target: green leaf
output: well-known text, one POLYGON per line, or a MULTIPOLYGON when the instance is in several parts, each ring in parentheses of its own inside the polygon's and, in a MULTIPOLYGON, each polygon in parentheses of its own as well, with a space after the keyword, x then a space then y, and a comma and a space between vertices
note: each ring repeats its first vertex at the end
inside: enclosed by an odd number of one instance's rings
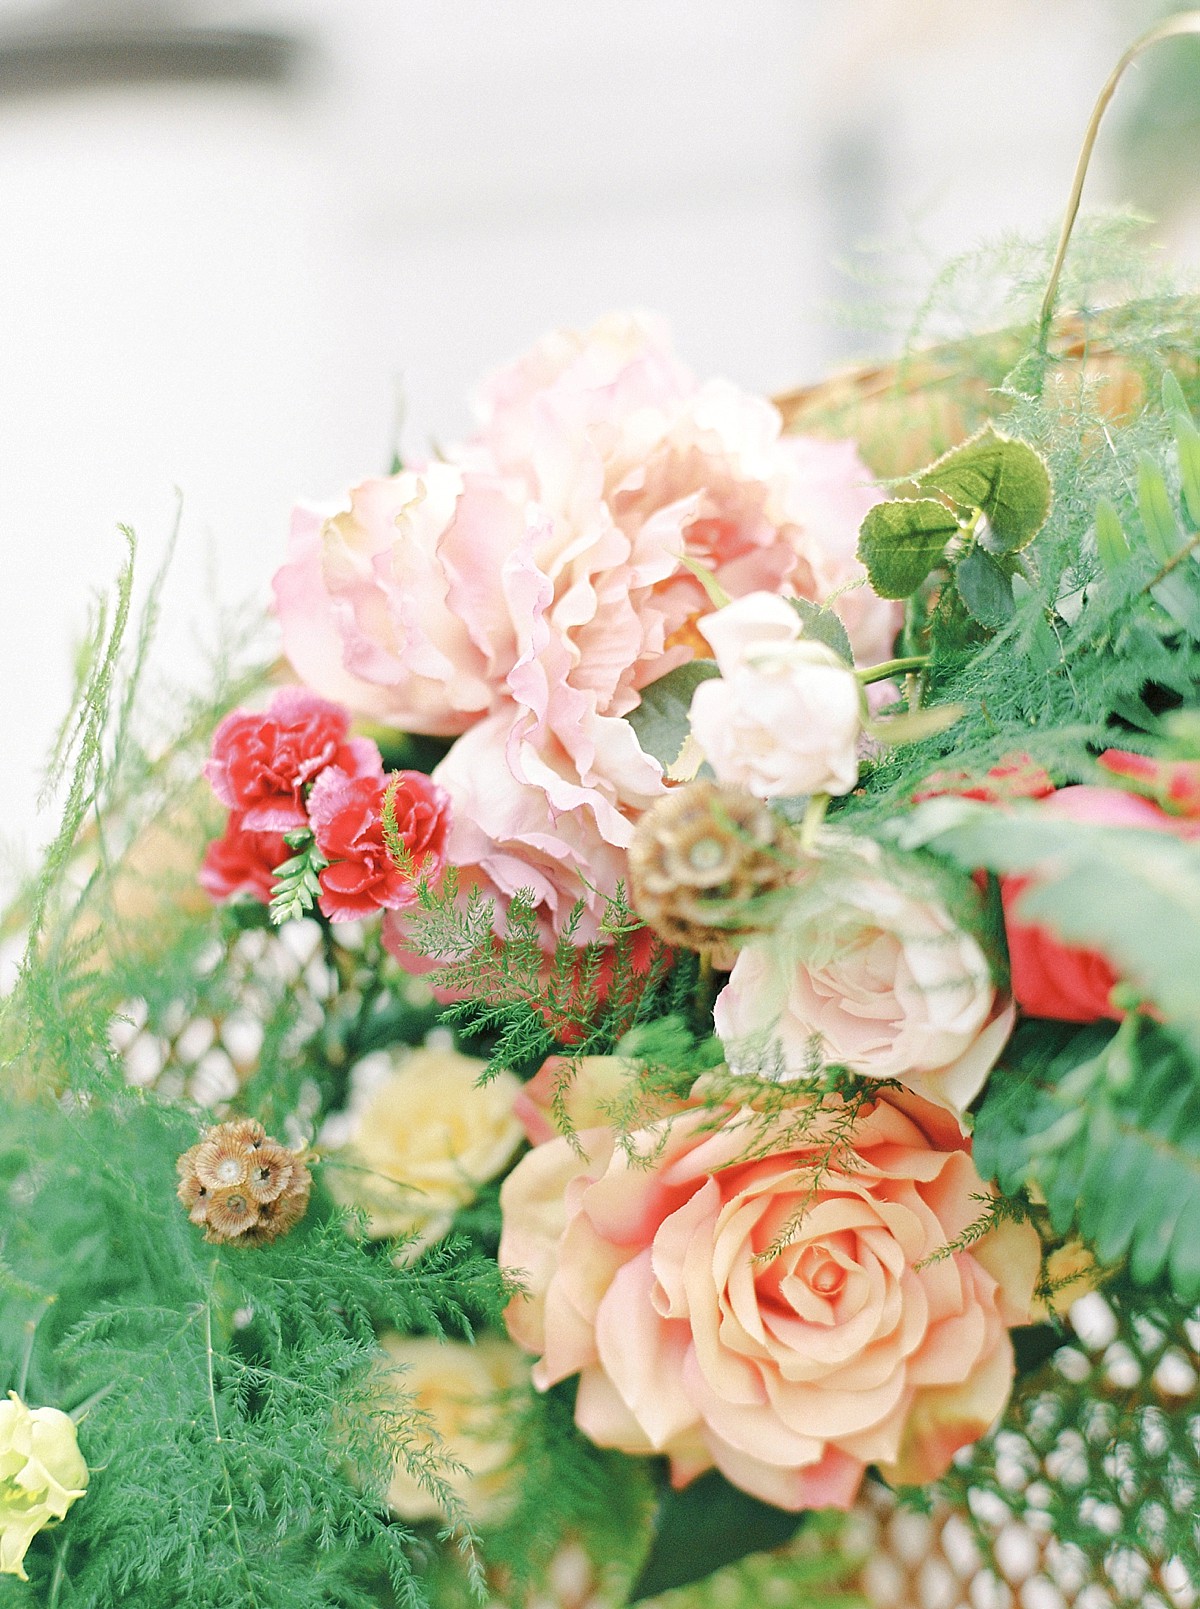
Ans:
POLYGON ((677 667, 642 690, 640 703, 626 716, 644 752, 652 756, 666 769, 677 761, 690 730, 689 712, 693 694, 702 681, 719 676, 719 670, 712 660, 694 659, 677 667))
POLYGON ((979 539, 995 554, 1018 552, 1031 542, 1044 525, 1050 509, 1051 485, 1047 466, 1037 451, 1026 443, 1001 435, 989 424, 976 435, 944 455, 918 477, 918 485, 939 491, 963 508, 980 509, 987 515, 989 529, 979 539))
POLYGON ((660 1501, 649 1551, 629 1596, 631 1604, 701 1579, 748 1554, 781 1546, 794 1535, 806 1517, 768 1505, 732 1486, 718 1471, 709 1471, 678 1491, 668 1491, 660 1501))
POLYGON ((900 499, 879 503, 869 511, 860 528, 858 554, 868 571, 872 585, 880 596, 893 599, 907 598, 915 592, 928 575, 941 561, 948 543, 962 532, 960 522, 945 505, 933 499, 900 499))
POLYGON ((1164 410, 1170 417, 1177 447, 1184 503, 1189 520, 1193 528, 1200 528, 1200 435, 1177 378, 1168 370, 1163 379, 1162 394, 1164 410))
POLYGON ((1105 499, 1101 499, 1096 507, 1095 528, 1098 553, 1105 572, 1111 575, 1120 571, 1130 557, 1129 545, 1119 518, 1113 505, 1105 499))
POLYGON ((1031 1182, 1044 1192, 1054 1229, 1063 1234, 1077 1228, 1103 1264, 1126 1259, 1135 1282, 1152 1286, 1166 1275, 1176 1296, 1189 1303, 1200 1297, 1200 1097, 1189 1060, 1166 1031, 1145 1019, 1129 1019, 1115 1034, 1109 1026, 1072 1030, 1066 1024, 1025 1022, 1008 1047, 1002 1076, 991 1079, 975 1125, 974 1152, 979 1168, 1009 1192, 1031 1182))
POLYGON ((807 599, 798 597, 788 600, 801 619, 805 638, 823 643, 845 660, 848 665, 853 665, 854 661, 852 646, 845 627, 840 619, 832 609, 820 606, 807 599))
POLYGON ((959 592, 972 617, 988 628, 999 628, 1013 616, 1014 603, 1011 577, 1003 571, 992 556, 977 543, 955 565, 955 577, 959 592))
POLYGON ((1101 826, 1053 817, 1035 807, 1002 812, 965 800, 929 800, 889 825, 890 834, 906 849, 925 847, 971 872, 980 867, 1000 873, 1037 873, 1036 881, 1021 896, 1017 914, 1044 926, 1065 943, 1105 954, 1117 972, 1143 992, 1197 1048, 1200 1043, 1200 848, 1170 833, 1101 826))
POLYGON ((1142 454, 1139 461, 1137 491, 1138 508, 1148 545, 1153 556, 1161 564, 1169 562, 1183 545, 1183 538, 1169 492, 1161 471, 1148 454, 1142 454))
POLYGON ((1180 564, 1155 583, 1150 593, 1176 624, 1182 626, 1195 640, 1200 641, 1200 574, 1193 564, 1180 564))
POLYGON ((310 838, 298 852, 273 870, 274 881, 269 908, 272 923, 279 925, 302 916, 312 909, 320 895, 319 873, 330 863, 310 838))

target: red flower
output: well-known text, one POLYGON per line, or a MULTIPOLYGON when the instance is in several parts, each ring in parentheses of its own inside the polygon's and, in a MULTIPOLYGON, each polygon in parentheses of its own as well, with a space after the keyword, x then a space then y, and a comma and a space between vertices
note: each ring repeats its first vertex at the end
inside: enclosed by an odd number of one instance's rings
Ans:
POLYGON ((1110 749, 1101 754, 1097 763, 1111 773, 1130 780, 1138 785, 1138 792, 1146 794, 1169 813, 1191 819, 1200 818, 1200 761, 1159 761, 1131 752, 1110 749))
MULTIPOLYGON (((1126 1014, 1109 1000, 1118 975, 1104 955, 1064 944, 1046 927, 1024 920, 1020 914, 1020 895, 1037 879, 1022 875, 1002 877, 1000 881, 1011 967, 1011 989, 1018 1006, 1029 1015, 1085 1024, 1103 1018, 1118 1020, 1126 1014)), ((1166 831, 1189 837, 1200 835, 1200 827, 1190 827, 1159 809, 1155 804, 1119 789, 1085 786, 1066 787, 1044 800, 1039 808, 1066 819, 1103 826, 1166 831)))
POLYGON ((271 899, 274 870, 292 855, 279 832, 246 831, 243 818, 234 811, 229 818, 224 836, 209 843, 199 874, 199 881, 214 900, 227 900, 237 894, 245 892, 266 905, 271 899))
POLYGON ((382 807, 388 782, 381 775, 351 775, 336 767, 326 770, 313 787, 309 800, 309 816, 318 848, 332 863, 319 873, 322 894, 318 905, 330 921, 346 921, 370 915, 381 908, 400 909, 415 903, 418 878, 436 876, 443 868, 450 817, 448 795, 425 774, 409 770, 392 774, 396 826, 412 864, 407 870, 397 865, 388 851, 383 832, 382 807))
POLYGON ((331 765, 348 773, 383 772, 376 745, 366 739, 347 739, 349 716, 345 710, 300 688, 285 688, 276 693, 265 713, 236 710, 224 718, 214 735, 211 757, 203 769, 220 801, 238 813, 246 830, 282 832, 307 825, 303 789, 331 765))
POLYGON ((1015 753, 988 770, 983 780, 976 780, 967 771, 939 771, 931 774, 921 789, 913 794, 913 803, 948 794, 990 803, 1001 803, 1016 799, 1044 797, 1055 792, 1053 780, 1027 753, 1015 753))

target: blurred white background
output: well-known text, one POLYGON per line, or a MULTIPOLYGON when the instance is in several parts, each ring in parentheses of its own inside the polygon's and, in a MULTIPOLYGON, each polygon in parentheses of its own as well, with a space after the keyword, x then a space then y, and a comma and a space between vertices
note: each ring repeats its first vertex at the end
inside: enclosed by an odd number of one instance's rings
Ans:
MULTIPOLYGON (((838 267, 864 241, 891 241, 929 265, 1012 226, 1036 231, 1059 217, 1089 106, 1119 51, 1155 10, 1133 0, 246 0, 241 4, 0 1, 0 529, 5 607, 0 646, 0 834, 11 871, 51 830, 33 811, 38 775, 69 690, 71 653, 93 593, 120 565, 119 520, 137 527, 147 577, 169 537, 179 487, 184 510, 159 659, 172 674, 193 675, 218 604, 265 598, 296 496, 327 497, 390 461, 397 386, 406 392, 410 446, 461 432, 473 381, 555 324, 586 322, 612 306, 639 305, 664 313, 689 364, 767 392, 813 378, 861 348, 832 308, 858 293, 838 267), (265 29, 295 43, 292 66, 273 78, 123 81, 103 52, 114 26, 265 29), (81 34, 91 57, 71 67, 81 34), (62 44, 47 68, 46 39, 62 44)), ((1087 200, 1124 200, 1103 136, 1087 200)), ((1172 226, 1186 240, 1186 208, 1172 226)))

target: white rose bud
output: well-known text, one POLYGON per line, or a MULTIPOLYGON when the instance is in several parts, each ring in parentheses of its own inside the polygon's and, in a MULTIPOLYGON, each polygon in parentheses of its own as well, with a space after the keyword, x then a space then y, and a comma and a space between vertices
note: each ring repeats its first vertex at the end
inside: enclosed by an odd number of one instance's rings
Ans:
POLYGON ((762 799, 822 793, 842 795, 852 790, 858 779, 857 746, 862 727, 863 699, 856 675, 837 654, 820 642, 804 639, 798 614, 784 599, 769 593, 750 593, 698 622, 698 627, 712 647, 721 675, 699 685, 690 708, 691 733, 720 782, 743 787, 762 799))
POLYGON ((0 1403, 0 1571, 28 1580, 22 1563, 35 1534, 46 1526, 62 1519, 73 1502, 84 1495, 90 1475, 78 1447, 75 1425, 69 1415, 49 1406, 30 1410, 15 1392, 9 1391, 7 1401, 0 1403))

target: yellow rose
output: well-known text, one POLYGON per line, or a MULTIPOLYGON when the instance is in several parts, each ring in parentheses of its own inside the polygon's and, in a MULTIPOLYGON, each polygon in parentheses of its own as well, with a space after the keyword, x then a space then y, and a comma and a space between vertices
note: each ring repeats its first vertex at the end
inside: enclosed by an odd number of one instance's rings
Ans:
POLYGON ((503 1072, 483 1086, 477 1082, 487 1063, 448 1049, 425 1048, 394 1057, 351 1114, 351 1126, 346 1142, 330 1160, 329 1184, 340 1201, 366 1210, 371 1238, 408 1234, 416 1238, 405 1255, 414 1256, 445 1234, 458 1210, 473 1201, 481 1186, 504 1170, 523 1141, 523 1132, 512 1106, 521 1084, 511 1074, 503 1072))
MULTIPOLYGON (((502 1338, 487 1335, 474 1344, 388 1333, 379 1338, 389 1366, 403 1368, 403 1374, 390 1377, 397 1393, 416 1400, 440 1440, 440 1453, 461 1468, 439 1471, 439 1476, 476 1522, 497 1519, 512 1495, 504 1472, 514 1450, 506 1432, 504 1395, 529 1382, 529 1362, 514 1346, 502 1338)), ((398 1456, 389 1487, 388 1503, 397 1516, 412 1521, 446 1517, 437 1499, 398 1456)))
POLYGON ((75 1424, 69 1415, 51 1407, 29 1409, 14 1392, 8 1392, 8 1401, 0 1403, 0 1572, 28 1579, 22 1561, 35 1534, 53 1521, 61 1520, 87 1487, 89 1472, 78 1448, 75 1424))

